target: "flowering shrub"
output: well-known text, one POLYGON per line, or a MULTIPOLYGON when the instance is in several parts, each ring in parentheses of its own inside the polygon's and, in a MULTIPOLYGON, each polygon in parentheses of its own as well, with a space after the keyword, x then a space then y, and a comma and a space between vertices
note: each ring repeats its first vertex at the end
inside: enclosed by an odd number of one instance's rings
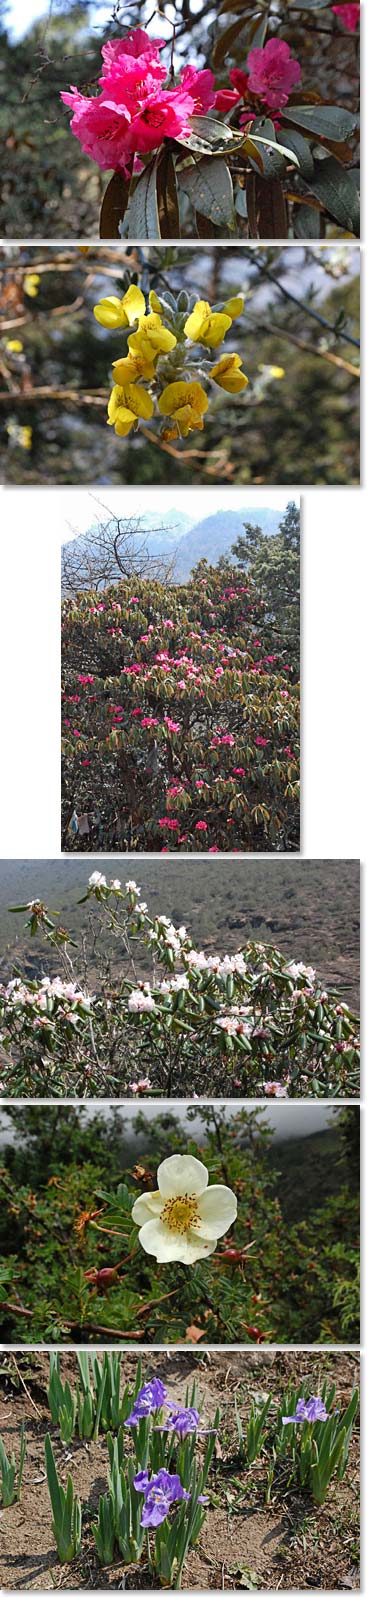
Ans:
MULTIPOLYGON (((162 54, 165 42, 138 28, 102 47, 103 64, 98 94, 85 96, 76 88, 61 94, 62 101, 73 110, 71 128, 85 152, 104 170, 114 171, 101 208, 101 237, 118 237, 121 227, 130 238, 177 238, 189 204, 199 236, 236 234, 244 217, 250 236, 287 237, 289 229, 304 236, 296 212, 312 196, 308 209, 312 228, 306 235, 318 237, 318 215, 348 231, 359 231, 358 197, 354 174, 348 167, 354 151, 348 143, 358 119, 349 109, 324 102, 315 90, 312 71, 310 85, 307 80, 289 42, 268 30, 283 25, 282 16, 253 16, 251 0, 241 0, 239 20, 218 32, 212 58, 214 67, 221 69, 227 57, 236 54, 236 64, 223 84, 217 84, 210 68, 200 72, 191 62, 176 76, 171 76, 162 54)), ((357 24, 357 5, 326 7, 330 33, 342 23, 353 32, 357 24)), ((218 18, 236 9, 236 0, 224 0, 218 18)), ((284 21, 289 28, 289 14, 286 10, 284 21)))
POLYGON ((97 321, 107 329, 136 327, 127 339, 128 355, 113 362, 114 383, 108 405, 108 424, 113 426, 118 436, 125 437, 143 421, 152 421, 156 401, 158 414, 169 419, 161 424, 161 435, 164 441, 187 436, 190 432, 203 429, 209 402, 203 383, 211 379, 216 386, 236 395, 247 387, 248 379, 241 371, 242 358, 236 353, 225 354, 219 360, 207 357, 221 344, 233 321, 243 311, 243 295, 211 307, 208 302, 199 301, 182 290, 177 300, 170 293, 159 296, 154 292, 149 293, 149 310, 144 295, 138 286, 132 284, 121 299, 114 295, 103 299, 93 308, 97 321))
MULTIPOLYGON (((359 1094, 358 1022, 346 1005, 325 989, 312 967, 288 959, 275 948, 251 942, 234 954, 208 954, 196 948, 185 926, 175 927, 165 915, 151 917, 133 879, 124 885, 95 871, 90 877, 85 900, 93 911, 89 929, 92 949, 98 944, 102 929, 123 949, 127 968, 121 971, 120 952, 107 981, 103 961, 98 992, 84 993, 73 973, 73 941, 64 927, 56 926, 39 900, 27 907, 29 928, 43 932, 49 950, 69 966, 69 980, 47 976, 38 981, 16 976, 0 988, 0 1026, 3 1050, 2 1091, 21 1096, 107 1095, 163 1093, 168 1096, 212 1095, 288 1097, 311 1095, 321 1097, 359 1094)), ((86 945, 82 934, 81 955, 86 945)))
MULTIPOLYGON (((138 1115, 127 1128, 124 1110, 85 1117, 82 1108, 62 1105, 11 1109, 9 1143, 3 1141, 0 1180, 0 1322, 3 1342, 39 1342, 87 1344, 110 1344, 114 1336, 128 1343, 164 1343, 359 1342, 358 1233, 359 1222, 358 1109, 346 1110, 331 1118, 331 1131, 315 1146, 312 1138, 269 1151, 272 1136, 262 1111, 195 1104, 173 1114, 166 1102, 155 1116, 138 1115), (149 1197, 156 1184, 156 1170, 169 1154, 195 1158, 204 1164, 212 1182, 228 1185, 237 1198, 237 1216, 215 1251, 186 1268, 179 1259, 160 1263, 140 1246, 132 1213, 138 1193, 149 1197)), ((101 1409, 101 1429, 119 1413, 120 1395, 116 1389, 106 1393, 106 1407, 101 1409)), ((94 1430, 102 1390, 94 1378, 95 1395, 89 1416, 94 1430)))
POLYGON ((88 592, 64 602, 62 621, 63 677, 63 847, 80 849, 80 838, 71 817, 88 811, 87 849, 92 838, 106 849, 125 847, 146 851, 291 850, 299 845, 299 712, 298 661, 286 637, 282 638, 253 582, 230 564, 219 570, 204 564, 198 567, 186 586, 163 588, 158 582, 129 580, 99 593, 88 592))

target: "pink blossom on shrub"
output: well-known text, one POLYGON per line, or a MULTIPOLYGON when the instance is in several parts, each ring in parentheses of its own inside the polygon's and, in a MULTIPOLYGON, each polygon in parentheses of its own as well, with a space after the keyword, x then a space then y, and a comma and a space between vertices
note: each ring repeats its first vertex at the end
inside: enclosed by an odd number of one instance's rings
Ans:
POLYGON ((165 137, 174 138, 190 131, 190 117, 196 113, 205 114, 215 102, 213 74, 208 70, 200 71, 189 65, 182 71, 180 81, 175 87, 164 87, 168 72, 158 59, 164 40, 151 41, 143 29, 137 29, 119 41, 112 42, 103 48, 103 65, 100 94, 94 97, 86 97, 75 87, 61 95, 64 104, 70 106, 73 112, 71 128, 86 154, 96 161, 102 170, 122 170, 128 173, 133 170, 134 156, 146 154, 161 145, 165 137))
POLYGON ((226 89, 217 91, 214 102, 214 109, 224 113, 231 109, 238 101, 240 95, 235 90, 226 89))
POLYGON ((301 77, 301 67, 299 62, 291 57, 290 47, 285 41, 278 39, 270 39, 263 48, 255 47, 248 55, 249 74, 247 87, 251 93, 260 97, 269 108, 279 109, 287 104, 290 92, 301 77))
POLYGON ((351 3, 349 4, 333 5, 332 10, 340 19, 340 20, 348 30, 354 33, 359 23, 360 11, 360 7, 359 3, 351 3))

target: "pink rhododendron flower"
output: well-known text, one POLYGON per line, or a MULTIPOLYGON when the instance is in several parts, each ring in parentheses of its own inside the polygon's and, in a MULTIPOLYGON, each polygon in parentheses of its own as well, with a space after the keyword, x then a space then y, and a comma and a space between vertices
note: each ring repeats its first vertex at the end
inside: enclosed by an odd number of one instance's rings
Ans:
POLYGON ((348 30, 354 33, 359 23, 360 9, 359 3, 351 3, 349 4, 333 5, 332 10, 340 19, 340 20, 348 30))
POLYGON ((238 101, 240 96, 236 90, 224 89, 216 92, 214 103, 214 109, 224 113, 231 109, 238 101))
POLYGON ((287 1087, 276 1080, 270 1082, 264 1083, 264 1092, 267 1096, 280 1097, 287 1097, 287 1087))
POLYGON ((250 51, 248 58, 249 75, 247 88, 251 93, 259 97, 266 103, 267 107, 278 110, 286 105, 292 88, 299 82, 301 75, 300 63, 291 57, 290 47, 285 41, 271 38, 263 48, 257 47, 250 51))
POLYGON ((197 112, 204 114, 213 106, 215 97, 213 75, 209 70, 199 71, 193 66, 185 67, 176 86, 165 87, 168 72, 158 57, 164 41, 150 39, 143 29, 138 28, 119 41, 112 41, 103 48, 103 68, 100 80, 101 91, 96 97, 84 97, 76 87, 61 95, 62 101, 73 109, 71 129, 80 142, 84 152, 97 162, 102 170, 122 170, 129 175, 133 169, 135 156, 144 155, 161 145, 165 137, 174 138, 190 131, 190 117, 197 112))
POLYGON ((233 68, 229 74, 230 80, 236 90, 238 99, 246 97, 248 84, 248 74, 239 68, 233 68))
POLYGON ((206 832, 208 828, 207 827, 207 823, 204 821, 198 821, 195 826, 195 830, 204 831, 206 832))

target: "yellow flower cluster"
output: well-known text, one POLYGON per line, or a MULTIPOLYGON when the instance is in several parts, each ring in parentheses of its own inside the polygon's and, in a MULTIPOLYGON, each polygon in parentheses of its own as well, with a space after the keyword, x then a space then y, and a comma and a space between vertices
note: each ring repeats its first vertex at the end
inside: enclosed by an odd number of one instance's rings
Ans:
MULTIPOLYGON (((165 325, 162 316, 164 308, 154 291, 149 296, 149 312, 142 291, 132 284, 122 298, 112 296, 102 299, 94 308, 94 314, 100 325, 111 330, 133 328, 128 338, 128 355, 113 362, 114 383, 108 405, 108 424, 114 426, 116 434, 124 437, 143 420, 149 421, 155 412, 154 399, 143 383, 154 384, 158 410, 163 417, 171 418, 171 429, 162 436, 187 436, 190 431, 203 429, 203 418, 210 402, 203 386, 187 369, 189 365, 189 344, 199 344, 210 350, 217 348, 243 309, 243 296, 228 300, 221 311, 212 310, 208 302, 198 301, 182 325, 182 318, 178 318, 176 333, 165 325), (173 350, 178 368, 186 367, 187 374, 167 382, 165 377, 174 375, 170 361, 173 350)), ((242 361, 238 354, 228 353, 208 369, 208 376, 219 387, 231 394, 240 394, 249 381, 241 369, 242 361)))

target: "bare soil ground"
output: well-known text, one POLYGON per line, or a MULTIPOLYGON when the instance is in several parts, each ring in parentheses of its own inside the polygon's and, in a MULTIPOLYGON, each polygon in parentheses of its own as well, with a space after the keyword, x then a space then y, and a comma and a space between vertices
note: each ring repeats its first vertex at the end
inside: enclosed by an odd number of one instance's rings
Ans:
MULTIPOLYGON (((183 1585, 186 1590, 289 1590, 310 1588, 327 1591, 358 1589, 359 1456, 357 1435, 352 1438, 349 1467, 343 1482, 332 1482, 325 1505, 317 1508, 311 1498, 275 1478, 269 1504, 264 1505, 266 1469, 261 1458, 249 1470, 240 1459, 234 1423, 234 1393, 242 1419, 247 1419, 252 1396, 261 1393, 280 1397, 287 1382, 309 1379, 315 1392, 325 1376, 336 1382, 338 1397, 346 1402, 358 1375, 358 1355, 320 1351, 296 1354, 248 1350, 240 1352, 142 1354, 144 1378, 159 1374, 176 1400, 184 1399, 186 1385, 197 1374, 206 1419, 209 1425, 219 1404, 222 1418, 209 1484, 210 1506, 197 1546, 191 1550, 185 1567, 183 1585)), ((107 1449, 105 1437, 86 1443, 74 1438, 69 1448, 63 1447, 51 1425, 58 1468, 64 1481, 69 1468, 83 1503, 83 1540, 81 1553, 70 1566, 61 1566, 53 1543, 50 1506, 44 1466, 44 1437, 51 1421, 47 1404, 48 1354, 17 1353, 17 1366, 26 1383, 27 1391, 21 1386, 11 1353, 0 1357, 0 1428, 7 1452, 18 1451, 20 1422, 25 1417, 28 1446, 21 1503, 0 1512, 0 1587, 4 1590, 143 1590, 155 1586, 147 1565, 127 1569, 120 1561, 101 1571, 89 1525, 98 1508, 98 1498, 107 1488, 107 1449)), ((62 1353, 62 1374, 75 1384, 76 1364, 74 1353, 62 1353)), ((136 1359, 129 1353, 124 1356, 124 1377, 133 1381, 136 1359)))

